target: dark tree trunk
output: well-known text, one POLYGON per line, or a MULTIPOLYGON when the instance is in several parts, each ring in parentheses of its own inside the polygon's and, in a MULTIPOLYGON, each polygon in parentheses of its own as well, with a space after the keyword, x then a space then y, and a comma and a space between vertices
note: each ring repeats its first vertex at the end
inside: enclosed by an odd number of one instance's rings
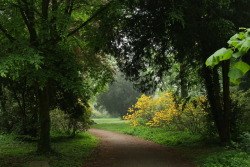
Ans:
POLYGON ((214 83, 215 82, 213 82, 215 78, 213 77, 215 73, 215 68, 213 71, 208 68, 204 65, 203 69, 203 73, 202 75, 205 81, 206 88, 208 96, 208 98, 211 108, 212 115, 215 122, 216 127, 218 130, 219 133, 220 121, 219 117, 220 118, 219 114, 222 110, 218 101, 221 101, 218 99, 220 99, 218 95, 219 94, 218 89, 218 85, 216 90, 214 83), (217 94, 214 93, 217 91, 217 94))
POLYGON ((1 78, 0 80, 0 110, 2 111, 3 123, 4 126, 7 132, 9 132, 11 128, 7 119, 8 115, 6 107, 7 99, 7 98, 4 93, 4 86, 2 82, 1 84, 1 78))
POLYGON ((39 100, 38 98, 39 104, 39 109, 38 113, 39 119, 39 134, 38 149, 38 153, 44 154, 50 152, 51 152, 50 137, 50 123, 49 104, 49 88, 47 84, 42 90, 39 90, 38 97, 39 95, 39 100))
POLYGON ((229 92, 229 79, 227 75, 229 70, 229 63, 224 65, 222 69, 223 73, 223 99, 221 96, 221 90, 219 81, 218 66, 214 67, 212 71, 208 68, 204 66, 203 69, 203 75, 202 75, 204 78, 208 96, 208 99, 211 106, 211 109, 212 115, 214 119, 216 128, 217 128, 220 139, 220 140, 223 144, 227 144, 230 140, 230 118, 231 108, 229 92))
POLYGON ((223 125, 223 133, 221 137, 222 142, 227 143, 229 143, 231 139, 231 119, 231 105, 229 81, 228 73, 229 71, 230 61, 228 60, 223 62, 222 61, 222 66, 223 84, 223 118, 224 118, 223 125))

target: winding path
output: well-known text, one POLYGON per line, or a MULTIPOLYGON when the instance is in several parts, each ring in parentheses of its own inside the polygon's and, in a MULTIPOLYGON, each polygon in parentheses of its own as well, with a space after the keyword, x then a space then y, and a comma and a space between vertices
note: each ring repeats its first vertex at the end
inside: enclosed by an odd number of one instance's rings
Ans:
POLYGON ((113 132, 104 130, 96 129, 90 129, 89 132, 101 139, 101 143, 98 149, 98 152, 93 159, 83 167, 194 167, 195 165, 191 163, 188 159, 185 158, 179 153, 170 148, 162 146, 152 142, 135 137, 128 135, 113 132))

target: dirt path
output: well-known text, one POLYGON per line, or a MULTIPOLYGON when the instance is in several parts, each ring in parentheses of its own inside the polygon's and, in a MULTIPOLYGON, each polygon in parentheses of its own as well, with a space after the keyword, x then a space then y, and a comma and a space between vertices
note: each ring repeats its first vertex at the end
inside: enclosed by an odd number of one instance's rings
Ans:
POLYGON ((90 129, 89 132, 100 138, 101 142, 98 152, 95 156, 93 161, 88 163, 85 167, 194 167, 194 165, 188 160, 181 156, 181 154, 177 152, 170 148, 159 145, 152 142, 135 137, 129 135, 121 134, 109 131, 96 129, 90 129))

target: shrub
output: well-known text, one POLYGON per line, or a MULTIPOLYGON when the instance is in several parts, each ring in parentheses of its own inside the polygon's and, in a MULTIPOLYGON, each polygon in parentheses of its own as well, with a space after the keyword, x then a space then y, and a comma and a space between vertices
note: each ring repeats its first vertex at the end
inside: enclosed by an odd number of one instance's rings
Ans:
POLYGON ((215 153, 208 156, 203 157, 199 160, 202 165, 200 166, 205 167, 249 167, 250 165, 249 159, 249 155, 248 154, 244 152, 240 152, 232 150, 230 151, 228 151, 219 153, 215 153))
POLYGON ((242 150, 243 151, 248 152, 246 153, 250 153, 250 133, 248 132, 243 133, 240 137, 241 140, 238 144, 238 148, 242 150))
MULTIPOLYGON (((51 131, 58 134, 65 134, 69 135, 74 136, 78 133, 84 131, 88 129, 90 124, 91 124, 90 116, 91 114, 91 108, 89 107, 87 108, 83 108, 86 110, 83 110, 82 114, 77 116, 71 115, 59 109, 52 110, 50 113, 51 119, 51 131)), ((78 110, 81 109, 80 105, 78 109, 78 110)))
POLYGON ((193 99, 185 102, 177 103, 173 95, 173 92, 163 92, 158 95, 154 97, 150 96, 142 95, 138 100, 135 105, 132 106, 128 111, 129 113, 123 117, 125 120, 129 120, 132 126, 145 125, 153 127, 165 127, 171 130, 188 130, 193 133, 200 133, 204 131, 206 124, 206 111, 204 111, 208 108, 204 104, 207 100, 205 96, 200 96, 193 99))

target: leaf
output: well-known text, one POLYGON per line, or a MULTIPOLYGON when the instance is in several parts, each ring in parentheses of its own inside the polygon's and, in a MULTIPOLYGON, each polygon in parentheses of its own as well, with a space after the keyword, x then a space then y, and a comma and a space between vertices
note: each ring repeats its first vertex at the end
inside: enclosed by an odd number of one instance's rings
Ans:
POLYGON ((211 56, 206 60, 206 66, 214 66, 213 60, 214 58, 215 57, 211 56))
POLYGON ((235 45, 234 46, 234 47, 240 50, 240 49, 242 46, 244 42, 245 41, 240 41, 235 45))
POLYGON ((207 59, 206 64, 208 66, 213 66, 217 65, 220 61, 227 60, 231 58, 233 53, 232 49, 231 49, 222 48, 218 50, 212 55, 207 59))
POLYGON ((228 75, 230 79, 230 81, 236 84, 239 84, 240 82, 240 80, 239 79, 244 76, 243 72, 240 70, 236 68, 232 68, 229 72, 228 75))
POLYGON ((236 39, 232 40, 231 39, 227 42, 229 45, 229 47, 235 47, 242 41, 240 41, 236 39))
POLYGON ((238 51, 238 52, 232 54, 232 57, 237 58, 241 57, 246 54, 245 53, 245 52, 238 51))
POLYGON ((1 71, 0 76, 4 78, 6 77, 6 74, 3 72, 2 73, 1 71))
POLYGON ((239 83, 240 85, 240 80, 239 79, 235 80, 231 78, 230 77, 230 82, 231 82, 238 85, 239 83))
POLYGON ((244 41, 239 50, 240 51, 244 52, 248 52, 248 51, 250 48, 250 40, 244 40, 244 41))
POLYGON ((250 66, 247 63, 240 61, 236 63, 235 63, 231 69, 230 70, 228 74, 229 78, 230 76, 230 81, 236 84, 239 84, 240 82, 240 78, 242 78, 246 73, 247 72, 250 70, 250 66))
POLYGON ((246 75, 244 74, 250 70, 250 67, 247 63, 240 61, 236 63, 235 63, 233 67, 233 68, 240 69, 238 70, 242 71, 243 75, 246 75))
POLYGON ((240 27, 239 30, 246 30, 246 28, 244 27, 240 27))

